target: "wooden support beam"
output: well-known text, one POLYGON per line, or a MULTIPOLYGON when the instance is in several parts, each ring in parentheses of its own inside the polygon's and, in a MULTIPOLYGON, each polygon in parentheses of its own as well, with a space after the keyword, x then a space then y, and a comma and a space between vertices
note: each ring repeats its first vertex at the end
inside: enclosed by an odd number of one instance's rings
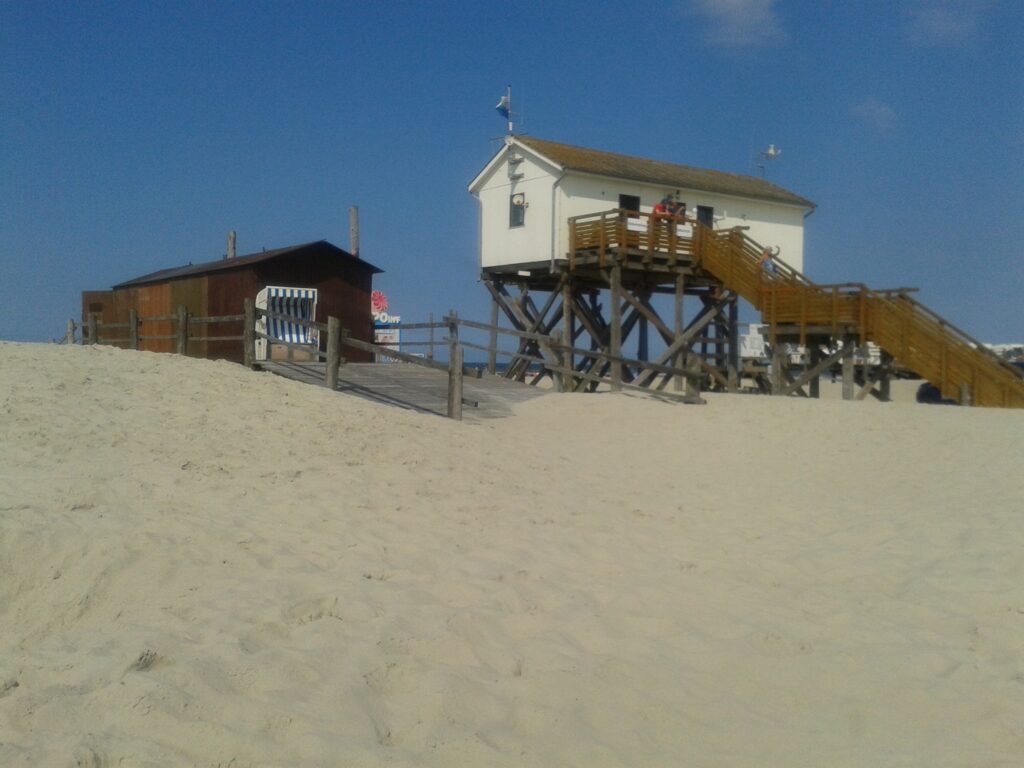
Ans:
MULTIPOLYGON (((844 353, 843 347, 839 347, 824 358, 820 358, 820 350, 816 350, 817 361, 803 372, 799 377, 788 382, 782 382, 778 388, 773 390, 773 394, 786 395, 792 394, 809 382, 818 382, 820 374, 836 363, 844 353)), ((785 372, 780 365, 780 378, 785 376, 785 372)), ((814 387, 812 383, 811 396, 815 398, 814 387)), ((773 353, 773 363, 775 357, 773 353)))
POLYGON ((879 400, 883 402, 891 402, 891 385, 893 357, 886 352, 882 350, 880 360, 884 372, 879 381, 878 392, 875 396, 879 400))
POLYGON ((622 364, 617 358, 621 357, 622 338, 621 309, 621 266, 618 262, 611 267, 610 300, 611 304, 610 331, 610 339, 609 350, 614 359, 611 364, 611 387, 613 391, 621 390, 623 369, 622 364))
POLYGON ((728 349, 727 366, 728 391, 734 393, 739 392, 739 370, 740 366, 739 353, 738 318, 738 298, 734 293, 728 305, 727 328, 728 349))
POLYGON ((959 389, 959 404, 963 406, 972 406, 972 396, 970 384, 966 382, 961 382, 959 389))
MULTIPOLYGON (((674 326, 673 342, 682 336, 684 328, 684 308, 685 286, 685 276, 682 272, 678 272, 675 279, 674 326)), ((687 351, 685 347, 681 347, 676 353, 673 366, 678 369, 682 369, 686 363, 687 351)), ((673 386, 676 391, 683 391, 684 381, 684 376, 678 375, 673 377, 673 386)))
POLYGON ((563 336, 569 349, 563 352, 562 365, 563 369, 563 391, 573 391, 575 387, 572 373, 575 364, 572 349, 575 343, 576 335, 574 323, 572 288, 573 288, 571 277, 565 276, 561 284, 562 298, 562 310, 563 336))
MULTIPOLYGON (((809 348, 809 355, 807 368, 805 369, 804 376, 808 376, 808 373, 816 368, 821 360, 821 347, 817 344, 811 344, 809 348)), ((814 399, 820 398, 820 378, 821 370, 818 370, 808 377, 809 392, 809 396, 814 399)))
MULTIPOLYGON (((724 307, 724 301, 715 303, 706 303, 703 309, 691 323, 655 361, 658 365, 665 364, 680 351, 687 347, 692 340, 711 323, 724 307)), ((643 373, 636 382, 642 386, 648 383, 652 377, 643 373)))
POLYGON ((87 317, 87 336, 85 337, 86 341, 89 345, 94 345, 98 343, 98 313, 90 312, 87 317))
POLYGON ((498 339, 499 306, 496 300, 492 297, 491 308, 491 322, 490 341, 487 364, 487 372, 493 376, 496 372, 496 366, 498 339))
POLYGON ((775 341, 770 347, 770 380, 771 394, 776 395, 780 395, 784 393, 784 369, 783 360, 784 354, 781 349, 781 344, 775 341))
POLYGON ((854 354, 856 347, 853 337, 848 336, 843 339, 842 354, 842 394, 843 400, 853 400, 855 383, 854 378, 854 354))

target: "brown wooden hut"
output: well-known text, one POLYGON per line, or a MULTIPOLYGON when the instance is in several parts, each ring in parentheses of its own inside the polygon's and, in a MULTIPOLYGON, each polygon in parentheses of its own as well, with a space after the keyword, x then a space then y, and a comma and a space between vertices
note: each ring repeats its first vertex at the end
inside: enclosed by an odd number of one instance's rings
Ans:
MULTIPOLYGON (((179 306, 184 306, 191 317, 202 318, 243 314, 245 297, 254 298, 259 291, 269 285, 318 289, 316 321, 326 323, 328 316, 336 316, 352 337, 369 342, 374 339, 370 297, 373 275, 383 270, 322 239, 314 242, 154 272, 116 285, 110 291, 85 291, 82 295, 82 319, 85 324, 90 313, 97 313, 101 324, 127 323, 133 308, 140 320, 139 349, 162 352, 175 351, 173 339, 146 339, 153 336, 173 336, 176 327, 171 320, 149 321, 145 318, 166 318, 176 314, 179 306)), ((243 350, 241 341, 203 341, 204 336, 242 336, 242 322, 204 323, 205 331, 193 330, 188 349, 189 356, 243 361, 243 350)), ((357 362, 364 353, 347 348, 346 358, 357 362)), ((128 332, 118 332, 116 336, 125 337, 128 332)))

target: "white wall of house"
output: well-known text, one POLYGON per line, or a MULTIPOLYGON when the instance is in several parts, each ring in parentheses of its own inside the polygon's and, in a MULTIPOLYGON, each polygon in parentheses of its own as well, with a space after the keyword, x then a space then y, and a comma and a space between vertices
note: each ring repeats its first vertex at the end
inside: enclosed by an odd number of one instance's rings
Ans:
POLYGON ((507 156, 495 166, 485 178, 478 194, 480 202, 481 267, 485 268, 545 261, 551 259, 553 223, 553 186, 558 174, 555 168, 518 150, 514 155, 524 160, 514 167, 514 174, 522 178, 509 179, 507 156), (510 201, 513 194, 522 194, 525 200, 524 225, 510 227, 510 201))
MULTIPOLYGON (((568 219, 573 216, 597 213, 619 207, 619 195, 639 196, 642 212, 649 212, 665 194, 677 190, 658 185, 571 172, 565 173, 518 145, 512 155, 523 159, 514 168, 515 179, 509 179, 508 151, 504 150, 499 160, 477 180, 475 193, 480 201, 481 268, 505 267, 566 258, 568 250, 568 219), (523 194, 526 205, 524 225, 510 228, 510 199, 513 194, 523 194)), ((746 225, 748 235, 761 245, 780 248, 779 258, 798 271, 803 271, 803 242, 804 208, 797 206, 680 188, 679 197, 687 206, 688 215, 695 215, 697 206, 713 207, 717 230, 746 225)))

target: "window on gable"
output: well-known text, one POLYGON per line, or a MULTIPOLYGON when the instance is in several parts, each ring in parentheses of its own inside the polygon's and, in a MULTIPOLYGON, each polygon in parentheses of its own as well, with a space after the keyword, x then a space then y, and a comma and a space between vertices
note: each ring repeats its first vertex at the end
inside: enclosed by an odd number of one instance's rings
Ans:
POLYGON ((525 211, 527 206, 524 193, 513 193, 510 197, 509 228, 524 226, 525 222, 525 211))

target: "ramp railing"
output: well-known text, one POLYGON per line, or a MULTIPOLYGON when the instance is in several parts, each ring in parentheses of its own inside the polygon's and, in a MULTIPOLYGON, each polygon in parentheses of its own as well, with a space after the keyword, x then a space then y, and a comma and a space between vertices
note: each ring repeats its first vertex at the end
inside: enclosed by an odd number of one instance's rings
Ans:
POLYGON ((1005 407, 1024 407, 1024 380, 1018 371, 954 325, 908 295, 908 288, 891 291, 873 290, 860 283, 816 285, 778 258, 766 258, 766 251, 739 228, 718 232, 697 223, 695 227, 695 262, 758 309, 774 343, 780 333, 798 337, 803 345, 809 335, 856 336, 859 343, 874 342, 904 365, 938 387, 944 397, 975 405, 1005 407))

